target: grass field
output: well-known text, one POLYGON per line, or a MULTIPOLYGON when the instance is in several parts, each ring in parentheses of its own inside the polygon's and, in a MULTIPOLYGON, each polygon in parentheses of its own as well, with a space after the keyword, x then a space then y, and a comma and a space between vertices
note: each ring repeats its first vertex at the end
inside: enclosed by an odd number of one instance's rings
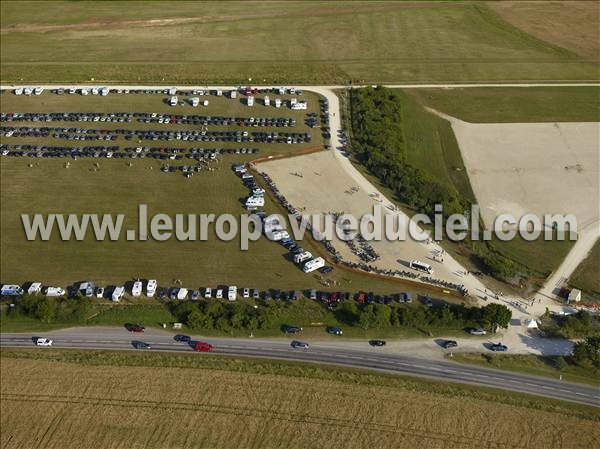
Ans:
POLYGON ((582 290, 583 294, 582 300, 588 302, 600 302, 600 241, 597 241, 586 259, 578 267, 569 280, 571 286, 582 290))
POLYGON ((544 122, 595 122, 600 121, 600 87, 539 87, 517 88, 503 87, 501 88, 463 88, 441 89, 409 89, 405 91, 416 99, 421 104, 471 123, 515 123, 544 122))
POLYGON ((491 447, 546 448, 590 448, 600 436, 598 426, 600 416, 594 408, 493 390, 425 381, 345 369, 293 363, 208 356, 90 351, 38 351, 1 349, 1 400, 2 448, 53 447, 69 448, 99 446, 148 448, 213 447, 276 448, 334 447, 355 448, 472 448, 491 447))
POLYGON ((526 373, 534 375, 550 377, 556 379, 562 376, 563 381, 588 384, 596 386, 600 386, 600 372, 580 367, 576 365, 567 363, 563 368, 559 368, 554 357, 548 357, 532 355, 511 355, 501 354, 497 355, 464 353, 454 353, 452 360, 457 362, 474 364, 486 367, 526 373))
MULTIPOLYGON (((510 24, 485 3, 457 2, 293 2, 243 3, 146 2, 143 8, 129 2, 88 2, 84 5, 56 1, 50 3, 3 1, 1 7, 1 81, 53 82, 100 81, 206 83, 286 82, 313 83, 448 81, 585 80, 598 79, 598 64, 574 51, 558 46, 567 43, 529 34, 510 24)), ((518 25, 527 30, 527 20, 543 14, 544 5, 530 6, 518 25)), ((566 20, 565 39, 578 40, 581 36, 566 20)), ((589 14, 581 20, 581 27, 592 28, 598 19, 589 14)), ((563 15, 557 15, 554 22, 562 23, 563 15)))

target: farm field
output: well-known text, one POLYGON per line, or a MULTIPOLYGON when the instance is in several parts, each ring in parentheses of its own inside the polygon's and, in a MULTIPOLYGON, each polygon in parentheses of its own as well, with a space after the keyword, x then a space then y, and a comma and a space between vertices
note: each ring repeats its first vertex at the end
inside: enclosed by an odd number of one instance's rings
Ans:
MULTIPOLYGON (((545 7, 539 4, 517 12, 523 17, 516 21, 511 11, 497 11, 486 3, 458 2, 447 3, 431 2, 285 2, 253 3, 251 8, 244 2, 198 4, 184 1, 176 3, 150 2, 139 8, 128 2, 112 2, 108 8, 103 2, 88 2, 85 6, 66 2, 47 3, 3 1, 1 8, 1 82, 85 81, 112 82, 234 83, 292 83, 339 84, 357 82, 530 81, 594 80, 598 78, 598 65, 588 57, 593 48, 573 46, 582 37, 580 29, 592 30, 599 20, 591 13, 578 18, 578 27, 572 27, 573 15, 557 14, 552 17, 567 37, 557 40, 532 28, 531 23, 538 21, 545 7)), ((589 31, 583 38, 592 40, 589 31)))
POLYGON ((30 351, 5 349, 0 350, 2 381, 0 400, 2 432, 1 445, 7 449, 33 446, 69 448, 99 446, 148 448, 179 447, 320 447, 324 445, 352 448, 470 448, 504 446, 527 448, 586 448, 599 438, 597 409, 494 390, 431 382, 346 369, 252 359, 244 360, 211 356, 91 351, 30 351), (456 416, 466 417, 457 427, 456 416))

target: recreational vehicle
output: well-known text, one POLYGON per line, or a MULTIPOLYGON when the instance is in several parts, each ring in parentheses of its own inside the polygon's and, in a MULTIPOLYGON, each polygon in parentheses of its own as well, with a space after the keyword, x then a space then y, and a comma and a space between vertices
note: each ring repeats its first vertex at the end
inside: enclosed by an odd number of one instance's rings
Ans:
POLYGON ((270 106, 270 100, 269 96, 265 96, 264 99, 264 105, 266 106, 270 106))
POLYGON ((247 208, 258 207, 264 207, 265 203, 264 197, 262 196, 252 196, 247 199, 245 204, 247 208))
POLYGON ((237 97, 237 91, 233 90, 230 93, 230 98, 232 99, 236 99, 237 97))
POLYGON ((29 287, 27 291, 27 294, 32 295, 40 293, 42 286, 42 284, 38 282, 33 282, 29 287))
POLYGON ((148 297, 152 297, 155 295, 157 287, 157 281, 155 280, 149 280, 146 287, 146 294, 148 297))
POLYGON ((180 288, 177 293, 177 299, 179 300, 183 300, 187 298, 188 294, 188 289, 186 288, 180 288))
POLYGON ((280 108, 282 103, 282 100, 280 98, 276 98, 275 101, 275 106, 276 108, 280 108))
POLYGON ((14 94, 17 95, 22 95, 23 93, 23 88, 17 88, 15 89, 14 90, 14 94))
POLYGON ((59 287, 48 287, 47 286, 45 295, 48 297, 58 297, 63 296, 65 295, 65 291, 63 288, 59 287))
POLYGON ((254 102, 254 97, 252 96, 248 96, 247 99, 247 106, 253 106, 254 102))
POLYGON ((313 257, 311 253, 307 251, 305 251, 298 254, 294 255, 294 262, 298 264, 299 264, 311 259, 313 257))
POLYGON ((107 87, 103 87, 100 92, 102 96, 107 96, 109 92, 109 89, 107 87))
POLYGON ((135 281, 132 287, 132 296, 137 297, 138 297, 141 295, 143 286, 142 282, 138 280, 139 281, 135 281))
POLYGON ((303 101, 302 102, 298 102, 294 103, 291 105, 291 109, 296 110, 306 110, 307 108, 307 102, 303 101))
POLYGON ((303 269, 304 272, 307 273, 311 272, 323 267, 325 263, 324 259, 320 257, 310 260, 304 264, 303 269))
POLYGON ((169 102, 170 106, 176 106, 178 104, 178 100, 177 96, 172 96, 169 98, 169 102))
POLYGON ((228 291, 228 300, 231 301, 235 301, 237 298, 237 287, 235 286, 229 286, 228 291))
POLYGON ((416 270, 427 272, 429 274, 433 274, 433 268, 428 264, 417 260, 413 260, 411 261, 410 262, 410 268, 412 268, 416 270))
POLYGON ((41 94, 44 90, 44 89, 40 87, 36 87, 34 90, 34 94, 37 95, 41 95, 41 94))
POLYGON ((190 98, 190 103, 193 107, 197 107, 199 105, 200 101, 199 97, 194 97, 190 98))
POLYGON ((117 302, 121 300, 125 292, 125 290, 124 286, 116 286, 111 296, 112 301, 117 302))
POLYGON ((24 291, 20 286, 16 285, 3 285, 0 290, 0 296, 17 296, 21 295, 25 292, 24 291))

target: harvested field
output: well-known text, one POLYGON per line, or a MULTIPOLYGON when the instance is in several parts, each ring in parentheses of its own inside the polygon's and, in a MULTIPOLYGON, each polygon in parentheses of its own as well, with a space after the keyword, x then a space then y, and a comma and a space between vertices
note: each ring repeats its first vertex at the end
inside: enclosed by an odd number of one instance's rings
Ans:
POLYGON ((353 448, 473 448, 490 447, 513 448, 590 448, 600 437, 595 410, 586 407, 513 395, 502 398, 494 392, 353 371, 274 362, 155 354, 138 354, 127 357, 130 366, 103 365, 111 358, 98 352, 96 362, 79 352, 53 351, 37 361, 24 351, 2 349, 1 446, 7 449, 28 447, 65 449, 97 447, 132 448, 212 448, 336 447, 353 448), (465 417, 458 426, 457 416, 465 417), (286 389, 271 387, 284 384, 286 389))

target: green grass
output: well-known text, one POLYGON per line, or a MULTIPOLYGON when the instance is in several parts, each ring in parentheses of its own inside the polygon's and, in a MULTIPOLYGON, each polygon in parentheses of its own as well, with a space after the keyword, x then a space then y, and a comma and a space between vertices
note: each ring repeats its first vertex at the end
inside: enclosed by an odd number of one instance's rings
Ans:
POLYGON ((441 89, 410 89, 404 91, 416 99, 419 103, 468 122, 477 123, 578 122, 600 121, 600 87, 536 87, 520 88, 503 87, 499 88, 463 88, 441 89))
POLYGON ((0 45, 2 81, 55 82, 96 81, 109 82, 247 83, 251 78, 253 83, 333 83, 362 82, 572 80, 598 79, 598 66, 571 52, 526 34, 503 20, 483 3, 336 2, 281 2, 253 3, 251 9, 245 2, 209 3, 180 2, 176 4, 161 2, 110 2, 88 2, 84 5, 70 2, 50 2, 3 1, 1 8, 2 41, 0 45), (169 24, 150 23, 145 21, 171 19, 169 24))
POLYGON ((558 369, 554 357, 539 356, 531 355, 494 355, 484 354, 454 353, 452 360, 457 362, 473 364, 486 367, 518 372, 557 379, 561 376, 564 381, 587 384, 595 386, 600 386, 600 371, 581 367, 574 364, 569 363, 562 369, 558 369))
POLYGON ((600 241, 597 241, 588 256, 578 267, 569 280, 569 284, 573 287, 580 289, 583 293, 582 297, 583 301, 596 302, 600 301, 600 241))

